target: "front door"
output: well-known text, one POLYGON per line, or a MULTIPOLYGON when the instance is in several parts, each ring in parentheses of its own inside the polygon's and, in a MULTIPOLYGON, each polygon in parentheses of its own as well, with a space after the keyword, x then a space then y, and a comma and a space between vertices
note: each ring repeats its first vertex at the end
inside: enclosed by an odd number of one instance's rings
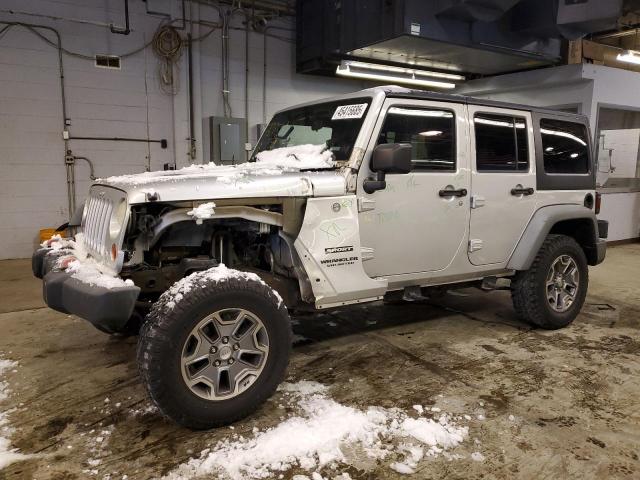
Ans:
POLYGON ((358 177, 359 217, 365 271, 372 277, 420 273, 446 270, 461 249, 466 249, 468 237, 469 207, 468 200, 469 180, 466 106, 452 103, 395 99, 387 99, 377 122, 358 177), (386 188, 369 195, 362 190, 362 180, 374 175, 369 170, 370 153, 375 146, 383 143, 411 143, 413 151, 412 170, 410 174, 387 174, 386 188))
POLYGON ((469 106, 469 118, 471 126, 471 145, 472 159, 470 236, 469 241, 469 261, 475 265, 494 265, 499 266, 508 260, 535 210, 536 186, 533 133, 531 117, 529 112, 480 106, 469 106))

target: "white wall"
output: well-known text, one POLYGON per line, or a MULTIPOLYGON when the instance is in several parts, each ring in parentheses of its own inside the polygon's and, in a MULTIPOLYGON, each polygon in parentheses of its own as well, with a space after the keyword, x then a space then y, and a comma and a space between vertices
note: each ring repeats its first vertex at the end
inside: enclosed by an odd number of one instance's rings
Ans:
POLYGON ((640 236, 640 192, 632 193, 610 193, 602 196, 601 210, 599 218, 609 220, 608 241, 616 241, 636 238, 640 236))
MULTIPOLYGON (((28 257, 36 246, 39 228, 56 227, 68 219, 59 81, 56 50, 25 29, 14 27, 0 35, 0 252, 0 258, 28 257)), ((180 90, 174 97, 161 93, 157 77, 158 62, 151 49, 123 59, 121 71, 96 68, 92 61, 64 55, 65 83, 71 136, 148 137, 154 139, 166 138, 170 145, 165 151, 156 144, 83 141, 69 141, 73 154, 93 159, 97 177, 144 171, 149 162, 152 169, 160 169, 164 163, 176 162, 179 167, 190 163, 187 82, 187 54, 183 52, 179 65, 180 90)), ((60 30, 64 48, 88 54, 122 54, 148 42, 162 19, 144 14, 145 2, 130 1, 132 33, 128 36, 111 34, 106 27, 0 12, 0 20, 45 24, 60 30)), ((363 88, 360 82, 295 74, 294 44, 270 38, 268 42, 267 118, 280 109, 297 103, 363 88)), ((221 37, 219 29, 205 40, 194 45, 194 99, 196 116, 197 162, 202 162, 201 123, 204 116, 222 116, 220 54, 221 37)), ((123 25, 123 0, 1 0, 0 10, 12 10, 123 25)), ((262 82, 263 50, 262 35, 251 33, 249 75, 250 138, 255 141, 255 124, 262 122, 262 82)), ((231 30, 230 51, 231 106, 235 117, 244 117, 244 31, 231 30)), ((76 169, 77 203, 81 203, 90 183, 86 164, 78 162, 76 169)), ((180 16, 179 2, 171 0, 147 0, 151 9, 166 11, 172 8, 174 16, 180 16)), ((194 6, 191 18, 218 21, 216 10, 208 6, 194 6)), ((206 32, 209 28, 194 26, 194 38, 206 32)), ((273 31, 279 35, 294 37, 293 32, 273 31)), ((233 25, 241 26, 242 17, 234 17, 233 25)), ((280 25, 294 27, 289 20, 280 25)))

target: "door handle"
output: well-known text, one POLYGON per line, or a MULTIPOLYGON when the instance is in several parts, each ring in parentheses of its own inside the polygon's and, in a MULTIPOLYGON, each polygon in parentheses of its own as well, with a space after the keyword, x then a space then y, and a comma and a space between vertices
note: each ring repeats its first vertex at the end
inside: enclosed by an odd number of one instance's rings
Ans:
POLYGON ((442 197, 462 197, 466 196, 468 192, 467 191, 466 189, 460 189, 456 190, 452 189, 443 189, 439 191, 439 196, 442 197))
POLYGON ((528 188, 512 188, 510 192, 511 194, 515 196, 522 195, 526 196, 535 194, 534 193, 534 189, 530 187, 528 188))

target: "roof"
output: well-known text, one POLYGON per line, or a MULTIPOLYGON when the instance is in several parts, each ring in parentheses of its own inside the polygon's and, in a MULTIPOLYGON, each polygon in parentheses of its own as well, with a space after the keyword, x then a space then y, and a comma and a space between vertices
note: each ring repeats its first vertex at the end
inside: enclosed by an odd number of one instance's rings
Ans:
POLYGON ((530 105, 518 104, 468 96, 457 94, 453 94, 407 88, 393 85, 387 85, 374 87, 336 96, 316 100, 288 107, 275 113, 312 105, 320 103, 368 97, 379 97, 404 98, 420 100, 428 100, 444 102, 461 103, 471 105, 477 105, 500 108, 505 108, 540 113, 544 115, 563 116, 574 119, 578 119, 583 123, 588 123, 586 115, 564 112, 530 105))
POLYGON ((574 118, 578 117, 582 119, 586 118, 584 115, 554 110, 536 106, 491 100, 490 99, 474 97, 457 94, 452 94, 405 88, 391 85, 372 88, 360 91, 363 93, 368 92, 376 93, 383 92, 387 97, 398 98, 409 98, 423 100, 429 100, 447 102, 464 103, 470 105, 477 105, 501 108, 507 108, 554 115, 563 115, 574 118))

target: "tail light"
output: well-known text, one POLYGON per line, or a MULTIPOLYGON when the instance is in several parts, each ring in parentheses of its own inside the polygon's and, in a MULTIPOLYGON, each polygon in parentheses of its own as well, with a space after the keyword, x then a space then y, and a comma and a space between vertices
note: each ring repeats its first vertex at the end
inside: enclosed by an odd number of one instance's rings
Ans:
POLYGON ((595 202, 595 214, 599 214, 600 213, 601 205, 601 195, 600 193, 596 193, 595 202))

